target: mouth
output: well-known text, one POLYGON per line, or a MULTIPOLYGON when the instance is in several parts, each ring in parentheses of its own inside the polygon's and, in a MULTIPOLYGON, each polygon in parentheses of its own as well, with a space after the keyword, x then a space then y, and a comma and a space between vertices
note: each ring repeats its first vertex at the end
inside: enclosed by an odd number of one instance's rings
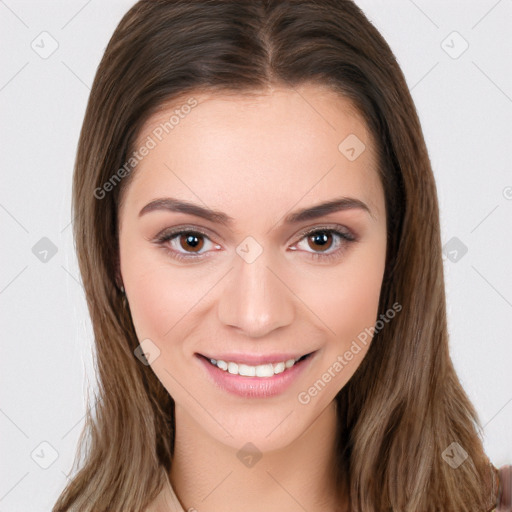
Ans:
POLYGON ((226 359, 214 359, 202 354, 195 353, 197 360, 204 369, 206 377, 220 390, 239 397, 255 399, 275 397, 284 393, 307 372, 311 371, 311 367, 319 356, 321 349, 309 353, 285 360, 280 358, 286 354, 276 354, 270 357, 270 363, 268 357, 254 355, 236 356, 231 354, 231 358, 239 361, 256 360, 263 363, 252 366, 244 363, 226 359))
POLYGON ((241 357, 231 356, 224 359, 217 359, 201 354, 196 353, 196 355, 206 361, 211 365, 226 373, 237 375, 244 377, 252 377, 269 378, 284 372, 306 360, 313 355, 315 351, 297 357, 285 356, 275 356, 266 358, 262 357, 253 357, 252 360, 257 359, 266 361, 259 364, 249 364, 247 361, 252 358, 247 357, 241 357), (244 362, 239 361, 244 360, 244 362))

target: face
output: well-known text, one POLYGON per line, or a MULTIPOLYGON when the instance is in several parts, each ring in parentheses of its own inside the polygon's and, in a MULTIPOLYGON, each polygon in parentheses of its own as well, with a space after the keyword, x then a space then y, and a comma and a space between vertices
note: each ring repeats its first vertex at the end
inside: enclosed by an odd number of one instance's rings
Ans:
POLYGON ((373 141, 367 128, 347 100, 320 86, 306 85, 296 89, 278 89, 258 97, 196 94, 194 108, 180 108, 186 101, 168 107, 151 117, 139 134, 136 148, 153 146, 137 165, 119 213, 120 270, 137 336, 157 377, 175 400, 177 416, 197 425, 208 436, 237 449, 249 440, 262 451, 282 448, 303 434, 349 380, 368 351, 371 336, 361 343, 361 334, 375 325, 386 255, 386 217, 384 195, 376 165, 373 141), (162 126, 179 109, 179 122, 162 134, 162 126), (311 355, 289 367, 278 362, 307 355, 311 355), (204 358, 226 360, 227 372, 204 358), (342 200, 332 209, 313 209, 320 204, 342 200))

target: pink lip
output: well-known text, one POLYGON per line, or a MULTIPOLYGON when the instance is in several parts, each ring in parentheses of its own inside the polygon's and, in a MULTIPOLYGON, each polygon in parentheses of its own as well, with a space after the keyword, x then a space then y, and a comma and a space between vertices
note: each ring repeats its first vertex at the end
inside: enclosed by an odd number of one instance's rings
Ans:
POLYGON ((281 362, 285 362, 291 359, 295 360, 307 354, 307 352, 297 354, 285 353, 278 353, 266 355, 254 354, 241 354, 232 352, 230 353, 224 353, 213 356, 202 354, 196 354, 201 355, 209 359, 222 360, 228 362, 234 362, 238 364, 246 364, 251 366, 255 366, 263 364, 271 363, 273 364, 281 362))
POLYGON ((232 394, 246 398, 263 398, 275 396, 285 391, 310 365, 316 354, 315 352, 303 360, 295 364, 283 372, 267 378, 259 377, 249 377, 232 374, 213 365, 203 356, 196 354, 196 356, 206 371, 208 376, 219 388, 232 394))

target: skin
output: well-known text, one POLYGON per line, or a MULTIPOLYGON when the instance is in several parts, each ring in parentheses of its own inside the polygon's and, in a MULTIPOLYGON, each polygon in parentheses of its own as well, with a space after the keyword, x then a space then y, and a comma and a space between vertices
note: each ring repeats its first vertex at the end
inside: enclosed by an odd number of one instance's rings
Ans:
MULTIPOLYGON (((256 97, 221 94, 194 94, 199 103, 137 166, 133 181, 127 187, 119 216, 120 270, 138 339, 150 339, 161 352, 150 366, 176 402, 176 443, 170 480, 185 510, 192 506, 199 511, 295 512, 299 506, 310 512, 336 510, 347 500, 335 488, 332 469, 336 424, 334 395, 347 383, 368 351, 368 342, 307 404, 298 401, 299 392, 307 391, 350 346, 362 331, 376 324, 386 251, 386 218, 384 194, 376 167, 374 145, 369 131, 348 100, 323 87, 309 84, 295 89, 278 88, 256 97), (211 355, 230 350, 257 353, 318 351, 306 370, 283 394, 268 398, 239 398, 212 385, 195 352, 211 355), (225 212, 236 220, 232 229, 185 213, 155 210, 139 216, 139 211, 152 200, 169 196, 225 212), (342 196, 360 199, 372 212, 354 208, 333 213, 292 226, 281 223, 288 213, 342 196), (153 240, 164 228, 191 226, 206 232, 198 249, 187 245, 187 234, 159 246, 153 240), (336 227, 336 223, 357 236, 356 242, 345 242, 334 234, 324 246, 301 232, 306 228, 336 227), (252 236, 264 250, 254 262, 248 264, 235 250, 247 236, 252 236), (365 143, 366 149, 352 162, 337 147, 351 133, 365 143), (236 454, 248 441, 255 445, 263 457, 251 468, 242 464, 236 454), (175 261, 164 248, 187 254, 207 254, 199 262, 175 261), (337 253, 331 260, 312 259, 312 253, 337 253)), ((152 116, 139 133, 137 148, 180 105, 175 103, 152 116)))

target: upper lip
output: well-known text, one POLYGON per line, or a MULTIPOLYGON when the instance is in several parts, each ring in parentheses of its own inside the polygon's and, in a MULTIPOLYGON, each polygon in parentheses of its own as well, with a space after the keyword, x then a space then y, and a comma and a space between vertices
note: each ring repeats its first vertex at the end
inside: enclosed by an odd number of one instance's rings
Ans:
POLYGON ((222 360, 228 362, 234 362, 238 364, 246 364, 251 366, 255 366, 263 364, 285 362, 291 359, 295 360, 308 354, 310 352, 296 353, 278 353, 265 355, 259 354, 242 354, 232 352, 234 353, 227 353, 217 354, 214 356, 203 354, 199 354, 209 359, 222 360))

